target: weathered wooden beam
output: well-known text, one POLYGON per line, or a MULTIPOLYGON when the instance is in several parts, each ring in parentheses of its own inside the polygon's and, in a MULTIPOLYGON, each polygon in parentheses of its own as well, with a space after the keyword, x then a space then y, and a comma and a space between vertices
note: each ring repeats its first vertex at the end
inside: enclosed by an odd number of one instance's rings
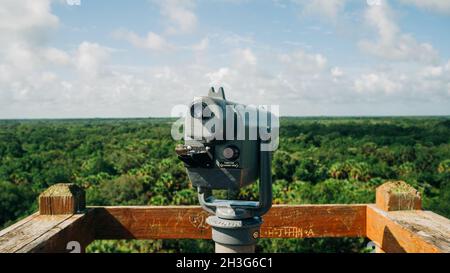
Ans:
POLYGON ((84 214, 66 215, 42 215, 36 214, 21 221, 0 233, 0 253, 35 252, 70 252, 70 246, 69 242, 73 242, 78 250, 83 252, 85 247, 91 243, 95 239, 94 235, 93 211, 91 210, 84 214))
MULTIPOLYGON (((168 207, 101 207, 89 208, 84 214, 66 215, 43 215, 35 214, 0 232, 0 253, 7 252, 67 252, 71 242, 79 243, 81 252, 92 240, 106 239, 210 239, 211 231, 205 220, 208 215, 199 206, 170 206, 168 207)), ((373 205, 276 205, 264 218, 264 223, 261 230, 261 238, 302 238, 325 237, 367 237, 374 241, 380 251, 389 252, 450 252, 450 220, 428 211, 396 211, 386 212, 373 205)))
POLYGON ((364 237, 366 233, 365 227, 366 217, 366 205, 275 205, 266 216, 263 217, 264 222, 261 229, 261 236, 264 238, 306 238, 329 237, 364 237))
MULTIPOLYGON (((0 237, 4 236, 4 235, 13 231, 17 229, 26 223, 37 217, 39 214, 40 213, 35 213, 31 215, 26 217, 25 218, 20 220, 4 229, 0 231, 0 237)), ((0 244, 1 246, 1 242, 0 244)))
POLYGON ((39 212, 18 222, 0 233, 0 253, 9 252, 68 252, 72 250, 76 252, 83 252, 86 246, 95 239, 93 218, 94 210, 85 211, 85 194, 83 189, 76 185, 72 184, 57 184, 52 186, 42 193, 39 198, 39 212))
POLYGON ((81 253, 85 252, 86 247, 95 240, 95 224, 94 213, 92 210, 88 210, 85 214, 75 214, 63 222, 43 234, 36 240, 21 249, 20 252, 53 253, 64 253, 71 252, 76 253, 81 252, 81 253))
MULTIPOLYGON (((85 210, 84 202, 85 198, 83 190, 72 184, 59 184, 50 188, 40 196, 40 214, 36 213, 0 232, 0 252, 65 252, 76 251, 83 252, 86 246, 94 240, 110 239, 211 239, 211 228, 205 221, 209 215, 199 206, 92 207, 85 210)), ((419 193, 404 182, 390 182, 377 188, 377 205, 275 205, 263 219, 261 238, 306 238, 329 237, 367 237, 373 240, 379 252, 450 252, 450 220, 430 212, 412 209, 421 208, 421 202, 419 193)))
POLYGON ((158 207, 152 206, 118 206, 116 207, 95 207, 96 231, 96 239, 195 239, 205 239, 211 237, 211 231, 209 225, 206 224, 207 213, 198 206, 162 206, 158 207))
POLYGON ((382 210, 374 205, 367 205, 367 237, 376 243, 380 248, 380 252, 395 253, 435 253, 439 252, 450 253, 450 220, 429 211, 412 210, 406 211, 393 211, 389 212, 382 210))
MULTIPOLYGON (((206 223, 207 214, 200 206, 172 206, 156 207, 95 207, 96 231, 96 239, 211 239, 211 229, 206 223)), ((261 238, 304 238, 327 237, 364 237, 366 233, 366 205, 276 205, 262 218, 264 222, 261 229, 261 238)))
POLYGON ((381 253, 386 252, 450 252, 450 220, 428 211, 421 211, 421 197, 419 192, 411 186, 402 181, 392 181, 384 184, 377 188, 376 195, 376 205, 371 205, 367 206, 367 237, 374 241, 377 247, 377 252, 381 253))

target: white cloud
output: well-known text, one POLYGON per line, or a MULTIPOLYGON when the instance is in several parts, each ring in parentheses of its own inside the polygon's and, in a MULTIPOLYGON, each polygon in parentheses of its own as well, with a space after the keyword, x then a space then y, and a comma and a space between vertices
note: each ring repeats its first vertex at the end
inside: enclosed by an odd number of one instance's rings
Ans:
MULTIPOLYGON (((4 0, 0 6, 0 63, 2 63, 2 68, 6 73, 1 79, 5 81, 19 81, 43 69, 48 65, 54 64, 59 65, 63 65, 69 62, 68 56, 63 52, 55 48, 46 47, 47 40, 53 30, 57 28, 59 24, 59 20, 51 11, 50 1, 46 0, 33 1, 33 0, 16 1, 12 0, 4 0)), ((1 89, 0 92, 10 92, 1 89)))
POLYGON ((367 74, 362 75, 354 81, 355 86, 355 90, 360 93, 363 93, 368 96, 377 93, 392 94, 398 92, 402 90, 403 86, 397 79, 392 79, 387 75, 383 73, 378 74, 376 73, 371 73, 367 74))
POLYGON ((195 6, 195 2, 191 0, 169 0, 161 1, 155 0, 154 3, 159 6, 161 14, 166 20, 168 25, 167 28, 167 33, 172 34, 183 33, 187 33, 191 32, 196 28, 198 20, 196 15, 193 10, 195 6))
POLYGON ((442 76, 444 72, 449 72, 448 65, 447 63, 447 67, 441 66, 428 66, 422 69, 421 74, 423 76, 427 78, 434 78, 442 76))
MULTIPOLYGON (((413 100, 419 105, 431 105, 434 112, 436 102, 448 106, 450 99, 450 62, 443 64, 423 64, 418 62, 413 65, 393 62, 379 68, 365 66, 361 67, 333 63, 333 59, 315 49, 286 51, 270 50, 252 36, 231 35, 229 40, 219 39, 213 35, 207 35, 196 43, 183 46, 167 43, 168 33, 161 35, 151 32, 143 37, 125 29, 115 34, 137 47, 159 52, 168 48, 175 50, 168 55, 183 54, 184 64, 175 62, 171 65, 148 65, 142 66, 113 63, 115 51, 98 42, 88 41, 81 42, 73 51, 65 51, 57 48, 49 42, 53 31, 58 25, 58 18, 51 13, 49 1, 32 1, 31 6, 36 5, 36 11, 30 11, 18 1, 9 1, 11 12, 21 27, 9 23, 14 18, 0 16, 1 45, 0 50, 0 118, 11 117, 92 117, 169 115, 171 106, 181 103, 187 103, 195 96, 206 94, 209 86, 225 86, 228 97, 249 104, 273 103, 281 105, 282 114, 366 114, 371 106, 375 114, 404 113, 396 109, 401 105, 413 100), (182 50, 196 51, 191 60, 184 57, 191 56, 182 50), (386 105, 392 105, 392 112, 387 112, 386 105), (220 54, 213 51, 218 43, 220 54)), ((424 55, 427 51, 413 37, 401 33, 391 16, 380 15, 381 22, 372 24, 378 32, 379 38, 373 43, 377 49, 394 50, 378 56, 392 60, 404 60, 412 57, 418 61, 428 62, 424 55), (385 26, 389 30, 379 30, 385 26)), ((170 33, 187 32, 167 15, 167 26, 170 33)), ((420 114, 419 108, 408 108, 406 113, 420 114)), ((181 3, 184 9, 192 12, 194 6, 181 3)), ((335 14, 332 7, 327 13, 331 16, 335 14)), ((190 31, 195 29, 196 22, 189 27, 190 31)), ((3 5, 0 14, 6 14, 3 5)))
POLYGON ((195 6, 195 1, 191 0, 167 0, 163 1, 151 0, 160 10, 163 21, 167 24, 165 35, 161 35, 152 31, 148 32, 143 38, 134 32, 123 28, 117 30, 112 33, 113 37, 117 39, 122 39, 127 41, 136 47, 156 51, 170 51, 179 48, 188 48, 195 51, 201 51, 206 49, 209 44, 209 40, 206 38, 201 41, 197 44, 188 47, 184 46, 176 46, 168 42, 164 36, 168 34, 178 34, 182 33, 186 34, 194 31, 197 25, 197 17, 193 10, 195 6))
POLYGON ((131 31, 124 29, 118 29, 111 34, 116 39, 124 40, 128 42, 135 47, 152 51, 159 52, 170 52, 178 50, 187 50, 197 52, 204 51, 208 49, 210 42, 209 38, 203 38, 197 43, 190 45, 175 45, 170 43, 163 37, 153 32, 149 32, 146 36, 142 37, 131 31))
POLYGON ((238 95, 241 101, 248 104, 262 104, 266 103, 279 104, 282 106, 282 110, 285 114, 293 109, 298 109, 299 103, 317 101, 329 97, 328 95, 335 90, 329 87, 333 85, 330 73, 326 71, 327 63, 326 59, 322 54, 307 53, 300 51, 295 51, 290 53, 279 55, 277 53, 260 55, 248 49, 238 49, 239 54, 235 53, 235 62, 227 67, 222 67, 205 75, 209 80, 210 84, 217 86, 224 86, 231 94, 238 95))
POLYGON ((295 3, 300 4, 303 8, 303 12, 306 14, 325 16, 326 18, 334 20, 336 19, 338 14, 342 11, 347 1, 348 0, 291 0, 295 3))
POLYGON ((70 55, 66 52, 62 50, 56 48, 48 47, 50 48, 45 48, 43 51, 43 56, 44 54, 46 60, 51 63, 64 66, 70 64, 71 60, 70 59, 70 55))
POLYGON ((58 18, 51 13, 50 4, 50 0, 39 0, 41 1, 25 0, 20 2, 13 0, 4 0, 0 6, 0 60, 9 64, 17 68, 25 69, 27 67, 31 68, 38 63, 42 49, 41 46, 45 43, 50 32, 58 26, 59 22, 58 18))
POLYGON ((96 43, 92 43, 85 41, 79 45, 74 59, 74 63, 77 69, 83 77, 95 78, 106 72, 104 70, 105 63, 109 59, 110 51, 111 50, 96 43))
POLYGON ((309 54, 302 50, 298 50, 294 52, 289 54, 282 54, 280 57, 281 62, 286 65, 292 67, 296 72, 303 73, 318 73, 323 71, 327 66, 327 58, 320 54, 309 54))
POLYGON ((364 51, 374 55, 380 57, 390 60, 405 61, 413 61, 425 63, 432 63, 438 61, 438 54, 431 44, 417 42, 411 34, 403 34, 394 20, 394 14, 387 2, 387 1, 380 0, 382 4, 369 6, 365 14, 365 19, 368 24, 376 30, 378 37, 376 41, 364 40, 360 41, 359 45, 364 51))
POLYGON ((127 41, 137 48, 141 48, 146 49, 158 51, 169 51, 175 48, 170 44, 161 36, 153 32, 149 32, 145 37, 141 37, 134 32, 123 29, 119 29, 113 33, 113 36, 118 39, 122 39, 127 41))
POLYGON ((247 49, 239 49, 235 50, 234 54, 235 56, 236 62, 245 65, 256 65, 258 60, 257 59, 257 58, 253 52, 250 48, 245 48, 247 49))
POLYGON ((420 8, 440 13, 450 14, 450 1, 446 0, 399 0, 402 2, 406 4, 414 5, 420 8))
POLYGON ((59 22, 58 18, 51 13, 50 0, 24 0, 19 2, 15 0, 2 0, 2 4, 0 6, 0 31, 3 35, 0 35, 0 41, 19 40, 35 44, 41 43, 47 36, 48 31, 58 26, 59 22))
POLYGON ((209 85, 213 86, 223 82, 226 77, 230 74, 230 69, 227 67, 223 67, 219 69, 219 70, 211 72, 206 73, 206 75, 205 75, 209 80, 209 85))
POLYGON ((333 67, 331 70, 331 74, 334 78, 338 78, 343 76, 344 74, 344 73, 340 67, 333 67))
POLYGON ((231 47, 240 47, 240 46, 253 44, 255 43, 254 39, 250 36, 246 36, 242 35, 232 32, 228 32, 226 33, 213 35, 214 38, 224 44, 231 47))
POLYGON ((450 97, 448 91, 448 85, 450 82, 450 61, 445 64, 438 66, 424 66, 426 67, 417 66, 413 69, 401 70, 394 66, 388 69, 380 70, 376 70, 354 77, 353 82, 355 91, 361 95, 375 101, 395 99, 402 103, 409 101, 415 101, 423 103, 432 102, 450 102, 450 97))
POLYGON ((202 39, 199 43, 193 45, 192 48, 195 51, 202 51, 206 50, 209 46, 210 41, 209 40, 208 38, 206 38, 202 39))

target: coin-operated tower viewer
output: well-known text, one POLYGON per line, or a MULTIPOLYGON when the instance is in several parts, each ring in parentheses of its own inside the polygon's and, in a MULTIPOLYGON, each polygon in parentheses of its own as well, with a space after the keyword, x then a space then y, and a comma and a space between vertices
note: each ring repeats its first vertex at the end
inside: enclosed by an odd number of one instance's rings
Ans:
POLYGON ((279 126, 278 117, 259 107, 252 107, 239 104, 226 100, 223 88, 216 91, 211 87, 208 96, 195 98, 188 108, 186 115, 184 127, 184 144, 179 145, 175 148, 179 158, 184 162, 190 180, 193 186, 197 188, 199 201, 203 208, 213 215, 207 218, 207 222, 212 228, 212 237, 216 244, 216 253, 250 253, 255 251, 256 240, 259 236, 262 217, 272 206, 271 156, 273 144, 278 142, 278 130, 279 126), (222 190, 237 191, 241 188, 257 182, 259 178, 259 201, 229 200, 216 199, 212 194, 213 190, 222 190))

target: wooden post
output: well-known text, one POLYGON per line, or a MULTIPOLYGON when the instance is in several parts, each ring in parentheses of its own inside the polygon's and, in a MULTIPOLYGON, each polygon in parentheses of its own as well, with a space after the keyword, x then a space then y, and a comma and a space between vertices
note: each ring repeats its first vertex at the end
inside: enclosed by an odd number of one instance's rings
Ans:
POLYGON ((85 210, 85 194, 84 190, 80 187, 74 184, 60 183, 62 184, 56 184, 52 186, 42 193, 39 197, 39 211, 40 215, 66 215, 79 213, 85 210))
POLYGON ((12 226, 4 231, 0 231, 0 253, 46 252, 55 253, 84 253, 85 249, 95 238, 94 210, 85 208, 85 193, 82 188, 74 184, 57 184, 50 187, 39 196, 39 213, 36 213, 12 226))
MULTIPOLYGON (((410 185, 403 181, 389 181, 380 186, 376 190, 376 207, 382 210, 387 212, 391 211, 412 210, 421 210, 422 206, 420 193, 410 185)), ((376 242, 375 253, 385 253, 384 249, 382 248, 381 244, 386 244, 386 239, 383 243, 376 242)), ((390 236, 385 236, 387 239, 390 236)))
POLYGON ((410 185, 403 181, 392 181, 384 184, 378 187, 376 191, 376 203, 377 207, 385 211, 412 210, 421 210, 422 206, 420 193, 410 185))

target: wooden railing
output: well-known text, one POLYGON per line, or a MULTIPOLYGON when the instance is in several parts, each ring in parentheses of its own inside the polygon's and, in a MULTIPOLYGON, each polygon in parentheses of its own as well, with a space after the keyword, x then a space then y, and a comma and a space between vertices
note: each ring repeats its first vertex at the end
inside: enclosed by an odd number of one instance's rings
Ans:
MULTIPOLYGON (((85 207, 84 191, 73 184, 59 184, 51 187, 39 197, 39 211, 0 232, 0 252, 70 252, 73 241, 81 247, 81 253, 93 240, 115 239, 211 239, 211 229, 205 221, 209 215, 198 206, 130 206, 108 207, 85 207)), ((378 252, 450 252, 450 220, 429 211, 421 211, 421 200, 418 192, 403 182, 389 182, 377 188, 376 204, 336 205, 275 205, 265 217, 260 234, 262 238, 307 238, 330 237, 366 237, 373 241, 378 252)))

